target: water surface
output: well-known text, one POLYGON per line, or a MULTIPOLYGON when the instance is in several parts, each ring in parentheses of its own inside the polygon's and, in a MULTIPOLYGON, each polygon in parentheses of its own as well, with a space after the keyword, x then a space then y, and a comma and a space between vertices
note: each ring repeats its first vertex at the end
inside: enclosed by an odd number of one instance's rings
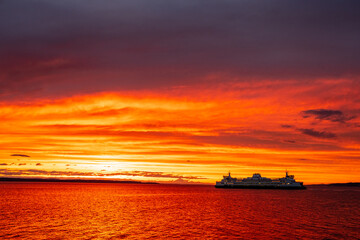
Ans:
POLYGON ((306 190, 289 191, 285 190, 221 189, 216 189, 212 186, 162 185, 89 183, 14 183, 2 182, 0 186, 0 239, 16 238, 21 239, 180 239, 344 239, 359 239, 360 207, 360 189, 347 187, 310 187, 306 190))

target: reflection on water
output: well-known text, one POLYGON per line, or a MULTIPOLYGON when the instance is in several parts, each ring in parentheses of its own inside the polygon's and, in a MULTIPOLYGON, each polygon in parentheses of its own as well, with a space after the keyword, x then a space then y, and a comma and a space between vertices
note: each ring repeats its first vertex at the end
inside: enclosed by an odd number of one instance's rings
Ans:
POLYGON ((118 184, 60 183, 0 183, 0 239, 12 238, 27 239, 89 239, 93 238, 106 239, 144 239, 148 238, 163 239, 175 238, 180 239, 291 239, 295 238, 314 239, 356 239, 360 237, 358 226, 360 219, 360 192, 359 188, 333 187, 310 187, 304 191, 234 189, 216 189, 211 186, 193 186, 118 184))

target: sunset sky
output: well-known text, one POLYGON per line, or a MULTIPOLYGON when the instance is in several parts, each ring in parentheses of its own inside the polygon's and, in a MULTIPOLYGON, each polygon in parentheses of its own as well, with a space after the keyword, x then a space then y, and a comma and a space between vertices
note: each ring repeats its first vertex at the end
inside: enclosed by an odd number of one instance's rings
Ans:
POLYGON ((288 171, 305 184, 360 181, 360 1, 244 1, 212 1, 127 0, 121 1, 75 0, 1 0, 0 8, 0 177, 48 177, 126 179, 149 181, 164 181, 214 183, 230 170, 235 177, 247 177, 258 171, 265 177, 281 177, 288 171))

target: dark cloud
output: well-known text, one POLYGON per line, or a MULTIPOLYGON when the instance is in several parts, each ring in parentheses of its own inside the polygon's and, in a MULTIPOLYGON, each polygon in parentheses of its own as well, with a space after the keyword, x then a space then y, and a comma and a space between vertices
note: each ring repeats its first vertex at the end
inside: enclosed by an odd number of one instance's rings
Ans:
POLYGON ((5 166, 9 164, 5 163, 0 163, 0 165, 5 165, 5 166))
POLYGON ((284 128, 293 128, 293 126, 292 125, 282 124, 281 127, 284 128))
POLYGON ((42 166, 42 164, 41 163, 37 163, 36 166, 42 166))
POLYGON ((9 155, 12 156, 25 157, 31 157, 29 155, 21 154, 11 154, 13 155, 9 155))
POLYGON ((313 129, 299 129, 297 130, 306 135, 307 135, 318 138, 324 138, 328 139, 332 138, 336 138, 336 135, 334 133, 323 131, 317 131, 313 129))
POLYGON ((19 163, 18 166, 22 166, 27 164, 26 163, 19 163))
POLYGON ((285 79, 355 76, 359 76, 360 49, 357 44, 360 40, 360 26, 360 1, 330 1, 326 0, 314 1, 291 1, 279 0, 262 2, 254 1, 209 0, 203 1, 132 0, 118 1, 85 1, 8 0, 1 2, 0 15, 0 96, 10 97, 12 93, 32 93, 53 94, 71 92, 84 92, 104 90, 148 88, 187 85, 206 80, 208 75, 219 76, 213 80, 222 82, 256 78, 285 79))
POLYGON ((334 122, 346 123, 345 122, 355 118, 355 116, 346 116, 343 112, 339 110, 319 109, 313 109, 311 110, 307 110, 302 112, 302 114, 304 118, 313 117, 316 119, 322 120, 326 120, 334 122))

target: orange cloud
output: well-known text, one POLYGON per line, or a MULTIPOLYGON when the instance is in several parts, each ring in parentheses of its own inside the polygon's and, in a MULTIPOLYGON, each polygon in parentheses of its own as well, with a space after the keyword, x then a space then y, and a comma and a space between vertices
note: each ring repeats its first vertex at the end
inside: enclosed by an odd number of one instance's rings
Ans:
MULTIPOLYGON (((354 93, 360 89, 351 89, 348 80, 318 80, 318 85, 311 86, 297 82, 272 82, 233 84, 231 89, 223 86, 213 89, 206 88, 175 90, 166 94, 147 92, 104 93, 79 96, 55 100, 37 100, 26 104, 13 102, 0 104, 0 119, 3 123, 0 127, 0 156, 3 162, 2 173, 14 171, 20 174, 28 174, 23 165, 10 165, 14 160, 10 153, 19 152, 32 157, 21 159, 21 164, 34 164, 41 162, 37 167, 46 172, 60 172, 70 168, 72 172, 81 173, 87 176, 89 171, 95 176, 116 177, 118 172, 152 172, 151 177, 155 180, 164 176, 181 176, 185 179, 191 176, 197 176, 201 182, 213 182, 229 170, 244 177, 258 170, 271 177, 280 176, 286 168, 293 172, 299 179, 309 183, 359 181, 357 162, 360 156, 359 117, 359 104, 347 105, 352 99, 360 98, 354 93), (326 91, 314 96, 313 92, 323 88, 331 89, 337 88, 339 92, 331 93, 331 101, 326 91), (337 97, 346 90, 350 99, 337 97), (106 165, 112 166, 105 175, 103 170, 106 165), (72 163, 77 166, 65 166, 72 163)), ((126 176, 141 177, 150 177, 146 174, 128 175, 126 176)))

